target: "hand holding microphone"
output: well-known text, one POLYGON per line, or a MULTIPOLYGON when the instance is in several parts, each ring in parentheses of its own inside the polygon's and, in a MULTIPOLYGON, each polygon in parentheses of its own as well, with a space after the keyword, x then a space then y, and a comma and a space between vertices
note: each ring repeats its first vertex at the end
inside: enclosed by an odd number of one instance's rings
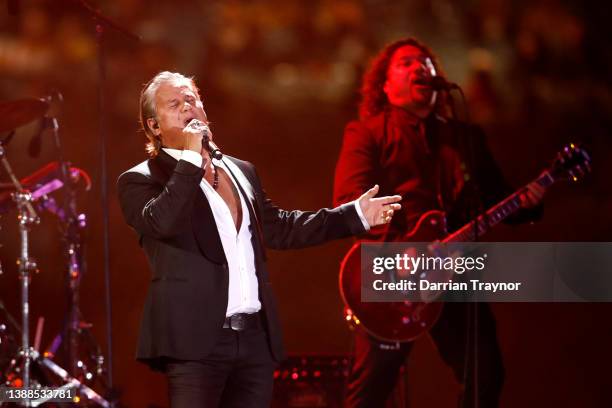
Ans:
POLYGON ((202 146, 205 150, 209 152, 212 158, 219 160, 224 156, 221 151, 215 143, 211 140, 209 127, 204 123, 197 119, 192 119, 187 126, 187 128, 194 130, 202 134, 202 146))

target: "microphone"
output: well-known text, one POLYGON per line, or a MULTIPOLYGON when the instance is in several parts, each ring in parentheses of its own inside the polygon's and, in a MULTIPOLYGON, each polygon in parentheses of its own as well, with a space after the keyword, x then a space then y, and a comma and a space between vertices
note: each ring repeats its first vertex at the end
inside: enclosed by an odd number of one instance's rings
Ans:
POLYGON ((33 136, 28 145, 28 153, 30 157, 35 158, 39 157, 41 152, 42 144, 42 136, 46 130, 50 129, 54 131, 58 131, 58 123, 55 117, 44 116, 41 121, 37 133, 33 136))
POLYGON ((202 146, 210 153, 211 157, 218 160, 222 159, 223 154, 216 144, 211 140, 209 127, 205 124, 197 119, 193 119, 189 124, 195 127, 199 131, 203 132, 202 146))
MULTIPOLYGON (((30 141, 28 147, 28 153, 30 157, 36 158, 40 156, 42 145, 42 135, 50 128, 53 132, 57 132, 59 128, 57 120, 52 112, 48 112, 41 120, 39 128, 30 141)), ((50 105, 55 98, 59 103, 63 102, 63 95, 57 90, 53 89, 51 93, 39 99, 50 105)))
POLYGON ((455 83, 447 81, 446 79, 440 76, 433 76, 429 81, 429 85, 435 90, 446 90, 448 91, 454 89, 460 89, 459 85, 455 83))
POLYGON ((223 158, 223 154, 216 144, 210 139, 208 131, 204 136, 203 141, 204 148, 212 155, 210 156, 216 159, 219 160, 223 158))

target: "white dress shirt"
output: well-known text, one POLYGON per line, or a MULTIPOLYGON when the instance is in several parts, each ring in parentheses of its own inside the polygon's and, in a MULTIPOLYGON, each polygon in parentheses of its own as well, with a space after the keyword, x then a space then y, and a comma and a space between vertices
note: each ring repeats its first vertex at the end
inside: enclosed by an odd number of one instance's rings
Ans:
MULTIPOLYGON (((249 227, 251 223, 250 214, 245 201, 236 182, 230 173, 228 166, 231 167, 231 172, 243 176, 242 172, 235 164, 228 160, 227 161, 212 159, 214 166, 223 168, 234 185, 239 196, 242 210, 242 222, 237 230, 229 208, 223 199, 204 177, 199 184, 210 205, 217 227, 228 265, 229 279, 228 302, 226 312, 226 317, 239 313, 256 313, 262 308, 258 296, 258 283, 256 275, 254 252, 251 240, 252 236, 249 227)), ((201 155, 195 151, 164 148, 162 149, 176 160, 185 160, 201 168, 203 160, 201 155)), ((364 227, 369 231, 370 227, 362 212, 358 200, 354 200, 354 205, 364 227)))
MULTIPOLYGON (((226 317, 239 313, 255 313, 261 309, 261 304, 258 297, 258 287, 253 246, 251 241, 252 235, 249 227, 251 223, 250 215, 245 201, 234 179, 231 175, 228 166, 234 174, 240 174, 241 170, 230 161, 226 161, 213 159, 213 164, 217 167, 224 169, 239 195, 242 214, 242 220, 238 230, 227 204, 212 186, 203 177, 200 186, 210 205, 217 227, 227 262, 229 273, 229 279, 228 302, 226 312, 226 317)), ((167 153, 177 160, 183 159, 199 167, 202 165, 202 157, 199 153, 188 150, 183 151, 174 149, 163 148, 167 153)))

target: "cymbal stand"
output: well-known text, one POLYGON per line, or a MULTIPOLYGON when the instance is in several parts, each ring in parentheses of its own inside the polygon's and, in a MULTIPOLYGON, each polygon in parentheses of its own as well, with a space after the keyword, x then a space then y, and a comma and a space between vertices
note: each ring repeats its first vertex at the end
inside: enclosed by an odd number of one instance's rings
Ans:
MULTIPOLYGON (((1 149, 9 143, 15 134, 15 130, 12 130, 10 133, 1 140, 0 141, 0 149, 1 149)), ((3 273, 3 270, 1 262, 0 263, 0 275, 4 274, 3 273)), ((4 149, 0 153, 0 157, 3 157, 4 153, 4 149)), ((1 231, 1 227, 0 225, 0 229, 1 231)), ((1 243, 0 247, 2 247, 1 243)))
POLYGON ((65 195, 62 205, 58 205, 52 197, 45 197, 41 203, 41 208, 55 214, 59 219, 62 232, 68 276, 68 295, 69 302, 66 322, 63 329, 53 340, 51 345, 38 360, 41 364, 60 378, 66 384, 72 384, 82 397, 86 397, 87 401, 94 402, 103 407, 111 407, 113 394, 103 376, 105 359, 100 348, 96 343, 89 329, 92 325, 83 321, 79 305, 80 295, 80 282, 86 267, 84 252, 84 244, 81 232, 87 227, 87 220, 86 215, 77 211, 77 203, 76 180, 69 163, 63 159, 62 146, 58 123, 55 118, 49 118, 58 155, 58 159, 61 171, 61 177, 65 195), (108 401, 85 384, 92 381, 96 375, 109 396, 108 401), (66 369, 62 368, 51 360, 54 356, 62 343, 66 351, 65 356, 66 369), (89 359, 93 360, 95 376, 79 357, 80 345, 85 345, 89 359))
MULTIPOLYGON (((24 190, 18 179, 16 178, 6 157, 4 146, 0 144, 0 160, 16 189, 12 196, 18 207, 18 216, 20 236, 20 256, 17 261, 21 286, 22 328, 21 338, 22 342, 19 355, 22 359, 22 381, 25 388, 30 387, 30 365, 34 358, 32 354, 32 350, 29 343, 29 287, 31 276, 31 272, 36 271, 37 265, 35 260, 29 256, 29 230, 32 225, 39 223, 39 218, 31 203, 32 197, 28 190, 24 190)), ((25 406, 30 406, 30 402, 25 400, 25 406)))

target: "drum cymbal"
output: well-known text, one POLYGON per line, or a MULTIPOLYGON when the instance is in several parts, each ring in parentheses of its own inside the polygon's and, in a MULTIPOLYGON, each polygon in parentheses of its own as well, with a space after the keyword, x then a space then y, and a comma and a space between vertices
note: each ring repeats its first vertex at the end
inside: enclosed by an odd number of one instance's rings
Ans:
POLYGON ((35 119, 43 116, 46 112, 49 106, 48 102, 42 99, 30 98, 27 99, 23 99, 11 101, 0 101, 0 132, 3 132, 13 130, 30 122, 35 119))

